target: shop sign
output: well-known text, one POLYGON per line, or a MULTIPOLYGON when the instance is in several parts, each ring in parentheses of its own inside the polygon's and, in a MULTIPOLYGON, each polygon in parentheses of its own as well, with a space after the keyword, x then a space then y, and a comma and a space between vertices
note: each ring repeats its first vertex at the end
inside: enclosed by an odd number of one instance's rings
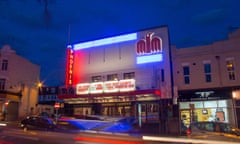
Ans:
POLYGON ((162 39, 160 37, 156 36, 154 36, 154 32, 150 32, 146 34, 145 39, 142 39, 137 42, 136 47, 137 61, 136 59, 138 65, 139 64, 154 62, 158 62, 163 60, 162 49, 162 39))
POLYGON ((101 82, 87 83, 83 83, 77 84, 76 89, 76 94, 80 95, 87 94, 107 93, 122 92, 130 91, 134 91, 135 89, 135 80, 133 79, 127 79, 129 80, 112 81, 101 82))

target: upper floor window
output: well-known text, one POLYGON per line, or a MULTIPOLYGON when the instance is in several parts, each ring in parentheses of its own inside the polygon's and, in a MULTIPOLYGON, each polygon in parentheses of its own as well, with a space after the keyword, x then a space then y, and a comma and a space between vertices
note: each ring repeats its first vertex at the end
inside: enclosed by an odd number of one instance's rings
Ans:
POLYGON ((118 79, 118 74, 109 74, 111 75, 107 75, 107 81, 117 81, 118 79))
POLYGON ((212 81, 211 74, 211 64, 209 63, 205 63, 204 66, 205 80, 207 82, 211 82, 212 81))
POLYGON ((92 82, 101 82, 102 80, 102 76, 92 76, 92 82))
POLYGON ((186 84, 190 84, 190 70, 189 66, 183 66, 183 70, 184 82, 186 84))
POLYGON ((235 70, 234 63, 233 59, 230 59, 226 61, 227 70, 228 74, 229 80, 235 80, 235 71, 234 73, 235 70))
POLYGON ((2 71, 7 71, 8 67, 8 60, 2 60, 2 71))
POLYGON ((5 87, 6 79, 0 79, 0 90, 5 90, 5 87))
POLYGON ((134 79, 135 77, 135 72, 131 72, 129 73, 124 73, 123 78, 126 79, 134 79))

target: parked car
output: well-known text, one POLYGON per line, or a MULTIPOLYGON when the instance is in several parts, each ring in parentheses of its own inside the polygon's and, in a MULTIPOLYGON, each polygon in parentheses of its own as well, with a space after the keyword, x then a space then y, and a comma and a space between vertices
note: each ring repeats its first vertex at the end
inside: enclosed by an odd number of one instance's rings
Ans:
POLYGON ((37 129, 52 130, 56 128, 56 123, 55 125, 54 121, 49 118, 38 116, 29 116, 27 117, 21 121, 20 125, 24 130, 31 129, 37 129))
POLYGON ((194 138, 201 139, 214 140, 223 141, 221 140, 231 141, 235 141, 240 142, 240 129, 232 127, 230 124, 221 122, 217 122, 213 121, 215 122, 197 122, 191 123, 186 133, 188 138, 194 138))
POLYGON ((43 112, 38 115, 42 117, 50 118, 50 116, 47 112, 43 112))

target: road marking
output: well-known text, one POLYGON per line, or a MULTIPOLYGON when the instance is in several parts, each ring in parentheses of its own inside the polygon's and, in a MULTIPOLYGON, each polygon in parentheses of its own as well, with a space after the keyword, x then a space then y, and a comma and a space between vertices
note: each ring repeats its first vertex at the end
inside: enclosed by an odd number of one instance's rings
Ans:
POLYGON ((7 126, 7 124, 5 123, 0 123, 0 126, 7 126))
POLYGON ((239 144, 239 142, 235 142, 223 141, 207 140, 199 139, 192 139, 182 138, 166 137, 161 137, 147 136, 143 136, 142 139, 146 141, 150 141, 165 142, 179 142, 188 143, 197 144, 195 143, 200 144, 227 144, 225 143, 230 144, 239 144))

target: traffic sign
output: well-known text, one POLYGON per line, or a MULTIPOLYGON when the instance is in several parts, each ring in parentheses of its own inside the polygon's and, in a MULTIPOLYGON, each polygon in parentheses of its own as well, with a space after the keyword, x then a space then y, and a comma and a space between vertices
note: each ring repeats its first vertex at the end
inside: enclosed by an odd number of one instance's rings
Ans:
POLYGON ((60 103, 58 102, 57 101, 54 105, 55 110, 56 109, 59 109, 60 107, 60 103))

